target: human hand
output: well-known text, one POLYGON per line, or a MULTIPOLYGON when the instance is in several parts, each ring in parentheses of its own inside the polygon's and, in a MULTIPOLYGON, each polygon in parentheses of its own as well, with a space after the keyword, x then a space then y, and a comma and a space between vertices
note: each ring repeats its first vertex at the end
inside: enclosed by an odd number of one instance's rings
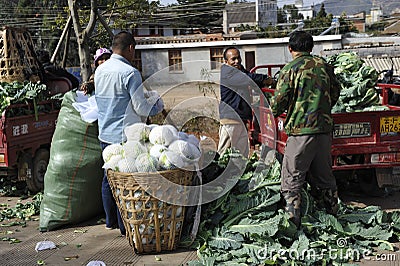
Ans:
POLYGON ((84 95, 92 94, 94 92, 95 88, 94 86, 94 82, 91 82, 90 81, 82 83, 81 88, 80 86, 80 90, 84 92, 84 95))
POLYGON ((263 80, 263 85, 268 87, 269 86, 273 86, 271 85, 275 84, 275 80, 271 77, 267 77, 269 78, 263 80))

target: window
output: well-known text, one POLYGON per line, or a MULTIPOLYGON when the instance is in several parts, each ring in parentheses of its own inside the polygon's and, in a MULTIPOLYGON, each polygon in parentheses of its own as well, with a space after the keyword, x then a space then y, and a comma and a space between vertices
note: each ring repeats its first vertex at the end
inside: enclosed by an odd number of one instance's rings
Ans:
POLYGON ((158 26, 158 35, 160 36, 164 36, 164 27, 162 26, 158 26))
POLYGON ((182 61, 181 50, 177 50, 168 50, 169 66, 169 71, 182 71, 182 61))
POLYGON ((223 48, 210 48, 210 53, 211 69, 219 69, 221 64, 224 62, 223 55, 223 48))
POLYGON ((134 26, 133 31, 132 29, 132 33, 134 36, 138 36, 139 31, 138 30, 137 26, 134 26))
POLYGON ((150 36, 155 36, 156 34, 156 30, 154 25, 151 25, 149 28, 149 32, 150 36))
POLYGON ((142 67, 141 52, 140 50, 136 50, 135 48, 135 57, 133 62, 133 66, 139 70, 141 73, 142 71, 142 67))

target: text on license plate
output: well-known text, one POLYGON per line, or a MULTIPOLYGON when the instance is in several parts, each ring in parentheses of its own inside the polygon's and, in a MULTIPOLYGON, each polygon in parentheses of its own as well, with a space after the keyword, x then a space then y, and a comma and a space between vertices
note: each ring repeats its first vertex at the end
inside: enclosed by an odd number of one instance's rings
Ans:
POLYGON ((380 120, 380 131, 381 133, 396 132, 400 132, 400 116, 394 116, 390 117, 381 117, 380 120))
POLYGON ((362 122, 358 123, 349 123, 335 124, 334 127, 333 137, 336 138, 345 138, 362 137, 366 137, 371 136, 371 124, 367 122, 362 122))

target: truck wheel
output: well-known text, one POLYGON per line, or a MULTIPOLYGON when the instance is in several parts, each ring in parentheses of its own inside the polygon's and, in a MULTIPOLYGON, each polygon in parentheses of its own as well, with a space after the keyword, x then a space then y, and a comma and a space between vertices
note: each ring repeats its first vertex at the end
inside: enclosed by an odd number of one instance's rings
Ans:
POLYGON ((32 167, 33 163, 32 156, 30 153, 23 153, 18 159, 17 175, 17 179, 21 181, 25 181, 26 184, 27 182, 28 181, 26 180, 31 179, 32 173, 32 167))
POLYGON ((360 170, 357 172, 359 185, 361 190, 365 195, 375 197, 381 197, 385 195, 386 193, 385 189, 378 186, 378 183, 376 177, 375 169, 367 169, 365 170, 360 170))
POLYGON ((33 161, 33 171, 32 175, 30 179, 27 179, 27 183, 28 187, 31 191, 36 193, 37 192, 42 191, 44 187, 44 178, 47 167, 49 160, 50 154, 48 150, 46 149, 39 149, 36 153, 36 154, 33 161))

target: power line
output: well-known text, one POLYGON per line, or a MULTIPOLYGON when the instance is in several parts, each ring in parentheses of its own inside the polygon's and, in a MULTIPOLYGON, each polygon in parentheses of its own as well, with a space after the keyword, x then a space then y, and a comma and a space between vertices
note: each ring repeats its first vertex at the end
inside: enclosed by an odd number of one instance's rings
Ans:
MULTIPOLYGON (((198 6, 204 3, 193 3, 185 5, 176 5, 180 8, 166 9, 162 9, 162 11, 153 15, 156 17, 152 20, 147 18, 138 18, 138 23, 150 23, 157 22, 157 20, 168 21, 168 20, 175 21, 181 18, 186 17, 191 17, 214 14, 216 12, 222 12, 222 9, 217 9, 215 8, 201 12, 194 12, 182 13, 176 11, 188 7, 198 6)), ((64 11, 64 8, 60 8, 53 10, 48 10, 48 12, 41 13, 39 17, 32 17, 28 18, 24 16, 1 19, 1 24, 12 24, 12 26, 18 26, 27 27, 38 30, 41 29, 42 24, 44 20, 43 18, 46 17, 49 21, 54 20, 58 17, 58 13, 57 16, 54 11, 64 11), (28 23, 30 25, 25 25, 28 23)), ((5 17, 11 13, 12 8, 4 8, 0 13, 1 17, 5 17), (9 13, 6 11, 10 11, 9 13)), ((229 14, 242 13, 249 13, 253 11, 248 11, 240 10, 238 11, 230 11, 229 14)), ((215 0, 214 3, 220 3, 220 0, 215 0)), ((237 7, 240 9, 243 9, 247 7, 237 7)), ((351 6, 363 6, 361 5, 348 5, 351 6)), ((37 10, 32 8, 27 10, 37 10)), ((192 11, 192 8, 187 10, 192 11)))

